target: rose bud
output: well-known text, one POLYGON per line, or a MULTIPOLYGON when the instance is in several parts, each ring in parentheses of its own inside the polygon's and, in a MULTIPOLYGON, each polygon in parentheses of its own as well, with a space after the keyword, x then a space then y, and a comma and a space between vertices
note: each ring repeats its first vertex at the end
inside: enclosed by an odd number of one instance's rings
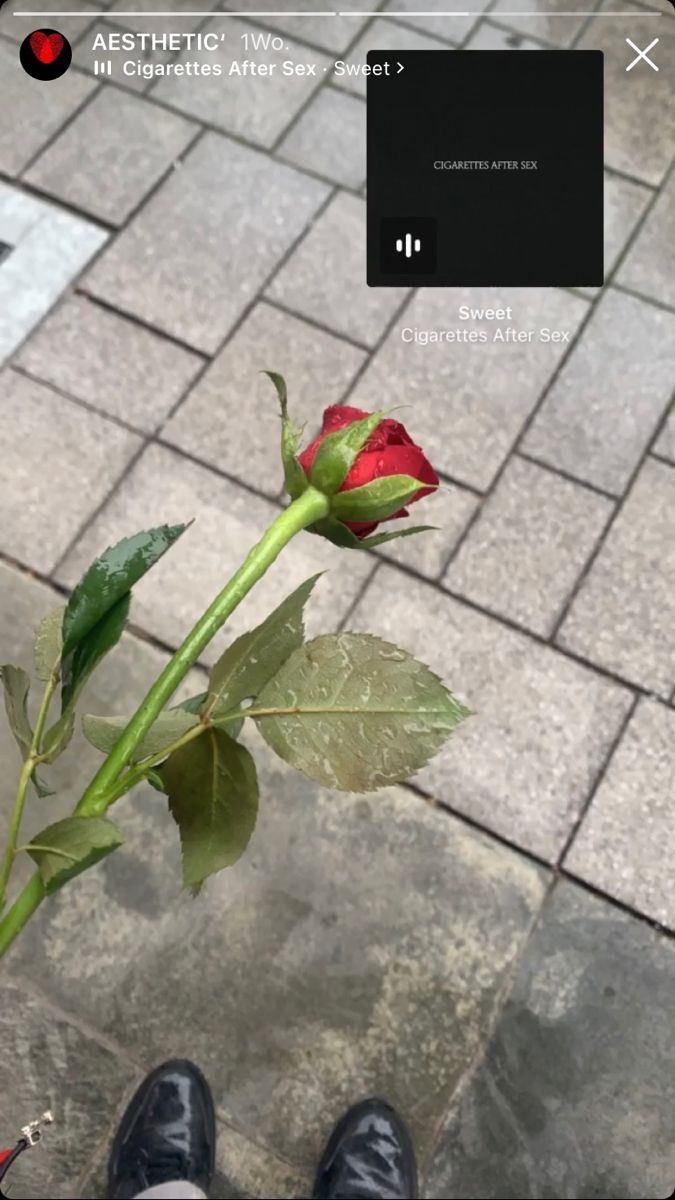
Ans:
POLYGON ((381 521, 409 516, 407 506, 435 491, 439 484, 438 476, 423 452, 413 441, 403 424, 380 413, 369 414, 351 406, 333 405, 325 409, 321 432, 298 457, 298 462, 310 484, 332 497, 330 518, 314 526, 316 530, 342 545, 357 545, 368 539, 368 545, 397 536, 405 536, 428 526, 409 529, 404 533, 379 535, 376 540, 369 537, 381 521))

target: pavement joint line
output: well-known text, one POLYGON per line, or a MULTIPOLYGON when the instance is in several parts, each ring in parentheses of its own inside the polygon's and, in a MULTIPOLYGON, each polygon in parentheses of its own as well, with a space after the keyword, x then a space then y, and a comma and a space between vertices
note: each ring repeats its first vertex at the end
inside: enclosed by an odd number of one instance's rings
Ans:
POLYGON ((358 589, 357 593, 338 623, 336 628, 336 632, 343 632, 348 626, 356 609, 366 593, 370 585, 379 571, 382 565, 382 560, 374 562, 372 568, 364 578, 358 589))
POLYGON ((636 299, 657 308, 670 314, 675 314, 675 306, 642 292, 624 285, 618 282, 613 282, 610 286, 611 290, 618 292, 636 299))
POLYGON ((671 459, 668 458, 654 449, 649 451, 649 456, 657 461, 670 468, 675 470, 675 462, 671 459))
POLYGON ((112 236, 117 232, 117 227, 95 216, 86 210, 71 202, 56 197, 39 186, 23 178, 23 176, 12 176, 0 169, 0 181, 22 194, 30 196, 47 205, 53 210, 59 210, 64 211, 112 236))
POLYGON ((550 637, 550 643, 563 650, 558 641, 563 626, 581 589, 605 545, 610 532, 619 518, 650 453, 651 448, 658 440, 669 418, 672 401, 672 397, 655 427, 651 437, 645 447, 627 481, 624 491, 618 498, 615 506, 582 570, 577 577, 565 603, 562 607, 550 637))
POLYGON ((579 43, 603 7, 603 0, 596 0, 590 7, 594 10, 587 14, 579 29, 570 42, 568 49, 576 49, 579 43))
MULTIPOLYGON (((82 100, 64 120, 40 148, 27 161, 19 174, 19 178, 23 177, 33 166, 41 155, 50 149, 56 141, 74 122, 77 118, 89 105, 102 89, 102 85, 98 84, 93 87, 82 100)), ((85 73, 75 69, 75 74, 84 78, 92 78, 85 73)))
POLYGON ((625 734, 638 706, 639 698, 634 696, 632 702, 623 717, 609 746, 603 762, 600 767, 585 799, 578 812, 574 822, 571 827, 559 854, 556 865, 561 869, 575 841, 579 831, 592 805, 594 799, 609 769, 614 756, 623 740, 625 734))
POLYGON ((122 308, 102 297, 87 290, 86 286, 78 285, 72 289, 72 294, 82 297, 97 307, 142 329, 207 363, 212 361, 210 356, 193 345, 157 326, 141 317, 122 308))
POLYGON ((661 936, 669 940, 675 940, 675 929, 663 924, 646 914, 632 907, 627 903, 613 896, 608 892, 564 867, 559 867, 556 873, 558 879, 570 882, 628 916, 646 925, 661 936))
POLYGON ((7 369, 24 378, 54 392, 71 403, 98 417, 118 427, 143 439, 147 438, 148 435, 146 431, 103 409, 97 407, 89 401, 73 394, 56 384, 35 374, 18 363, 10 363, 7 369))
POLYGON ((662 185, 654 185, 640 178, 618 168, 604 164, 604 171, 614 177, 641 187, 651 192, 659 191, 662 185))
POLYGON ((522 449, 518 449, 513 452, 513 457, 529 462, 550 474, 555 475, 587 491, 604 498, 616 504, 620 494, 612 493, 587 480, 579 479, 566 470, 537 457, 522 449))
POLYGON ((343 333, 338 333, 328 325, 311 316, 302 313, 276 298, 265 296, 261 298, 262 303, 302 322, 319 331, 327 334, 366 354, 370 354, 370 348, 365 344, 343 333))
MULTIPOLYGON (((495 13, 493 8, 491 8, 489 17, 483 19, 479 24, 488 26, 517 38, 534 42, 542 49, 552 50, 565 49, 537 35, 523 32, 499 20, 499 12, 495 13)), ((518 47, 513 47, 513 49, 518 49, 518 47)))

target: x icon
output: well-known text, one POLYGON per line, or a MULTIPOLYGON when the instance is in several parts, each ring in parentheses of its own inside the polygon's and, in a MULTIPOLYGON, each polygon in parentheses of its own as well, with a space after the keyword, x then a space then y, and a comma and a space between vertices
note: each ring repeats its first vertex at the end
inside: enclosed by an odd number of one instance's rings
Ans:
POLYGON ((643 51, 629 38, 624 39, 636 53, 637 57, 626 67, 626 71, 630 71, 640 60, 644 60, 653 70, 658 71, 659 67, 648 57, 648 53, 660 40, 657 36, 643 51))

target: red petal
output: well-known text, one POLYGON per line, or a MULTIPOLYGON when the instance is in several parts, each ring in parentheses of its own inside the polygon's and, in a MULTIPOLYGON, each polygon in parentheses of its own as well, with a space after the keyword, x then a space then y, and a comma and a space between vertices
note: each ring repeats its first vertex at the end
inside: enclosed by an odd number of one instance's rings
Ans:
POLYGON ((324 412, 322 426, 322 433, 325 434, 333 432, 347 426, 355 421, 370 415, 369 413, 354 407, 339 404, 327 407, 324 412))

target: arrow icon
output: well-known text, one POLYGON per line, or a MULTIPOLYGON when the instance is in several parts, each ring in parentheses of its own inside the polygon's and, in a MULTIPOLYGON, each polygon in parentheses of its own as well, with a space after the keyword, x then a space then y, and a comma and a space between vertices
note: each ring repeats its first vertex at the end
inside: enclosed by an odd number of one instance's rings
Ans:
POLYGON ((398 71, 397 74, 401 73, 404 69, 404 65, 400 63, 401 62, 397 60, 398 71))

